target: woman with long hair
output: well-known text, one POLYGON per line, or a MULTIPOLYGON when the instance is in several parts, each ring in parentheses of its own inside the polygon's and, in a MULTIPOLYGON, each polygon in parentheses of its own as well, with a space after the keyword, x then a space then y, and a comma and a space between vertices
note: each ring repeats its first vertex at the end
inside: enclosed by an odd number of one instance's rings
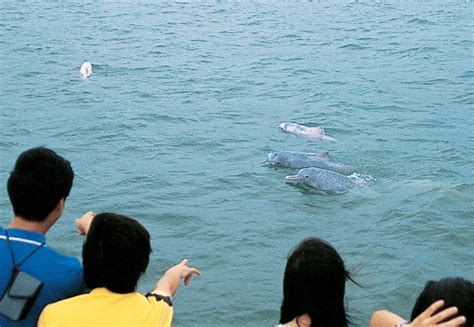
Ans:
POLYGON ((347 280, 354 282, 342 259, 335 249, 327 242, 318 238, 312 237, 303 240, 291 253, 288 259, 284 274, 283 289, 283 301, 281 306, 280 325, 291 326, 346 327, 351 322, 344 306, 345 285, 347 280))

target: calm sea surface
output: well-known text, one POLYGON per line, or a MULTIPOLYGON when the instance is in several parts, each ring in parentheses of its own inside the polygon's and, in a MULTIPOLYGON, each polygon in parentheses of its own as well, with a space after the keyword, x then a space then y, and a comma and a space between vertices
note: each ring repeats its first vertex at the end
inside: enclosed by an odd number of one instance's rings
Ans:
POLYGON ((151 232, 154 251, 149 268, 140 285, 140 291, 149 290, 167 267, 186 257, 204 273, 186 288, 181 287, 175 299, 175 326, 269 326, 278 321, 284 267, 289 250, 307 235, 325 238, 337 248, 363 287, 348 285, 347 305, 357 327, 366 324, 373 309, 386 307, 407 316, 426 280, 452 276, 474 279, 474 64, 474 7, 471 1, 444 2, 432 1, 242 2, 70 1, 3 1, 0 5, 0 222, 6 226, 12 214, 6 191, 6 182, 18 153, 32 146, 47 145, 72 161, 77 176, 63 217, 47 236, 50 245, 70 255, 80 256, 82 240, 76 234, 72 221, 86 211, 117 211, 139 219, 151 232), (260 167, 269 152, 280 150, 330 152, 335 159, 356 166, 359 174, 371 180, 366 188, 340 196, 327 196, 285 184, 284 177, 295 171, 260 167), (276 127, 282 120, 323 127, 338 142, 318 142, 282 133, 276 127), (93 61, 94 75, 86 81, 77 73, 83 60, 93 61))

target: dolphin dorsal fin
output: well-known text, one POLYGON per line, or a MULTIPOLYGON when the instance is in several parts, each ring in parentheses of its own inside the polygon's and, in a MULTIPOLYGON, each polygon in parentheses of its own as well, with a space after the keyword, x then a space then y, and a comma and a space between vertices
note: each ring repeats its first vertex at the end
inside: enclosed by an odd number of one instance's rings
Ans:
POLYGON ((323 160, 327 160, 332 158, 329 156, 329 152, 326 151, 326 152, 317 153, 315 156, 319 159, 323 160))

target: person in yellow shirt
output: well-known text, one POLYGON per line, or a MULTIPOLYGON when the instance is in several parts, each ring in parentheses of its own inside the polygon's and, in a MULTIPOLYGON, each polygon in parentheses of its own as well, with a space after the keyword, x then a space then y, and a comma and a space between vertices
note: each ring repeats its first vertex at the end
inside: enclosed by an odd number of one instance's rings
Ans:
POLYGON ((87 235, 83 248, 84 281, 87 287, 92 291, 88 294, 80 295, 48 305, 41 314, 38 323, 38 327, 83 326, 138 326, 142 327, 151 326, 171 326, 173 315, 173 309, 171 298, 177 290, 181 278, 187 286, 194 273, 200 276, 200 271, 195 268, 189 267, 186 259, 167 270, 157 283, 153 291, 144 295, 136 292, 137 282, 148 266, 151 250, 149 233, 142 225, 135 220, 126 216, 112 213, 102 213, 95 216, 89 213, 75 221, 79 233, 87 235))

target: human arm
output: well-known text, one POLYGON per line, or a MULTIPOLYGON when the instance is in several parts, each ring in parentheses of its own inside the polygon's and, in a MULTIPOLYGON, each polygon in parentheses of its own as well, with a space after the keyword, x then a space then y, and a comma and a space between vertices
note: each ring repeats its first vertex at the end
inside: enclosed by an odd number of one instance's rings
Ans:
POLYGON ((308 314, 304 314, 295 318, 291 321, 286 323, 284 325, 280 325, 278 326, 293 327, 310 327, 311 325, 311 319, 308 314))
MULTIPOLYGON (((464 316, 455 316, 459 310, 455 307, 449 307, 435 314, 436 311, 444 306, 444 300, 440 300, 435 302, 411 322, 401 324, 401 326, 410 327, 415 327, 444 326, 449 327, 462 326, 466 320, 464 316), (446 319, 452 317, 449 321, 442 322, 446 319)), ((369 323, 369 327, 392 327, 397 326, 400 322, 405 320, 403 318, 393 313, 386 310, 380 310, 375 312, 374 312, 369 323)))
POLYGON ((201 273, 199 270, 193 267, 188 267, 188 262, 186 258, 183 261, 167 270, 160 280, 157 283, 153 292, 164 296, 173 296, 176 292, 179 286, 180 279, 184 279, 184 284, 188 285, 193 275, 193 274, 200 275, 201 273))
POLYGON ((77 231, 80 235, 87 235, 88 232, 91 224, 94 217, 94 213, 91 211, 89 211, 79 218, 75 219, 75 223, 77 231))
POLYGON ((373 313, 370 321, 368 326, 371 327, 392 327, 396 326, 396 325, 401 322, 406 320, 405 319, 398 315, 387 310, 378 310, 373 313))

